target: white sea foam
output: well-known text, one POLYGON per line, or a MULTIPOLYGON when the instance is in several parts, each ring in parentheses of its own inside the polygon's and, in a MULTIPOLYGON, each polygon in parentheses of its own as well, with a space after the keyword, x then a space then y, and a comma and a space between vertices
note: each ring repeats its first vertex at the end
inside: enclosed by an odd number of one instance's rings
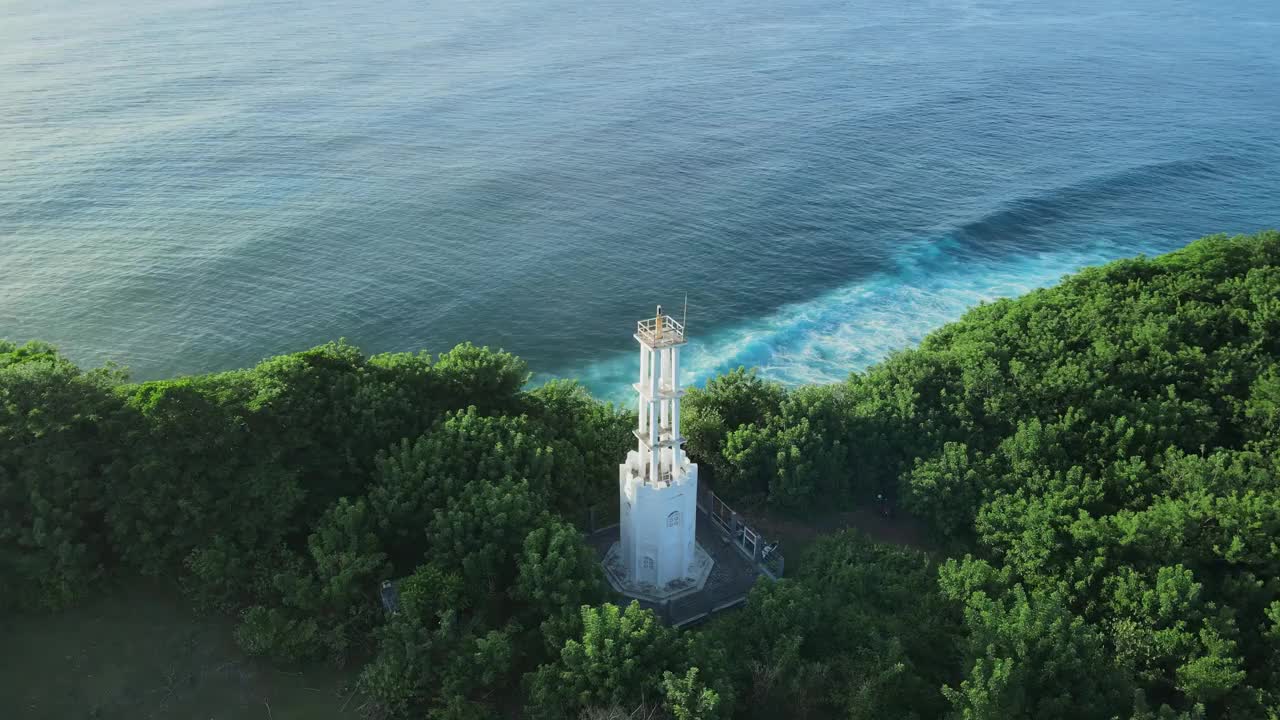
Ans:
MULTIPOLYGON (((1133 250, 1098 244, 1084 249, 980 261, 961 261, 924 247, 900 260, 893 271, 879 273, 806 302, 784 306, 762 318, 700 336, 696 324, 690 328, 691 342, 683 357, 683 383, 701 385, 711 377, 741 366, 757 369, 763 376, 790 385, 836 382, 879 361, 895 351, 917 344, 926 334, 983 302, 1022 295, 1034 289, 1053 285, 1064 276, 1085 267, 1136 254, 1133 250)), ((618 401, 631 400, 626 389, 639 368, 635 353, 621 353, 582 369, 578 377, 598 396, 618 401)), ((1140 251, 1153 255, 1170 248, 1152 247, 1140 251)))

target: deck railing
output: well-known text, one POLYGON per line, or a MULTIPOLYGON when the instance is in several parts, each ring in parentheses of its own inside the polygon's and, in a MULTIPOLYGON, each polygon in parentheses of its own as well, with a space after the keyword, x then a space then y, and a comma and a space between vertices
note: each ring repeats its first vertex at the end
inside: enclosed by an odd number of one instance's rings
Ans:
POLYGON ((740 516, 709 489, 700 493, 699 504, 711 520, 714 526, 730 539, 740 553, 757 565, 760 570, 775 580, 783 576, 785 560, 776 542, 770 543, 757 531, 745 524, 740 516))
POLYGON ((636 335, 647 344, 655 347, 659 347, 685 343, 685 329, 683 324, 666 315, 659 315, 653 318, 638 321, 636 335))

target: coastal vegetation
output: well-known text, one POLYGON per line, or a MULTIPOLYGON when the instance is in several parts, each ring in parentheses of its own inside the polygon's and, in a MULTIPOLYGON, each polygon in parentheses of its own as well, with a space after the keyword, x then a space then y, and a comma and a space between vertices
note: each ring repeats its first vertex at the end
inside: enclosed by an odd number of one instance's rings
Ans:
POLYGON ((279 662, 345 665, 355 675, 361 713, 376 717, 626 717, 636 709, 671 718, 1216 718, 1276 720, 1280 709, 1280 232, 1202 239, 1177 252, 1090 268, 1021 298, 988 303, 844 383, 789 389, 742 369, 713 379, 686 397, 688 449, 718 493, 798 518, 869 503, 880 495, 930 528, 937 553, 877 544, 850 530, 815 541, 792 578, 757 584, 744 608, 687 631, 664 627, 648 610, 610 603, 593 554, 583 542, 577 512, 610 496, 635 418, 564 380, 529 389, 527 367, 515 356, 465 344, 443 354, 366 355, 342 342, 271 359, 249 370, 134 384, 119 368, 81 369, 44 343, 0 345, 0 603, 11 618, 62 612, 132 582, 171 583, 197 611, 235 622, 234 637, 243 651, 279 662), (376 588, 386 578, 401 578, 398 610, 384 612, 376 588))

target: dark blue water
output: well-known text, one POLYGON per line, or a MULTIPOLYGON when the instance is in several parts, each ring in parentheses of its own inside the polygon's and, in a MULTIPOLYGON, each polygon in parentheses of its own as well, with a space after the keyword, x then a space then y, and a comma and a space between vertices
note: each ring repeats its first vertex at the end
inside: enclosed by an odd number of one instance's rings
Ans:
POLYGON ((518 352, 541 374, 579 375, 611 396, 630 378, 633 320, 689 297, 690 371, 697 376, 744 363, 790 383, 842 378, 982 301, 1046 285, 1083 264, 1171 249, 1204 234, 1280 226, 1280 4, 1271 0, 836 2, 829 0, 630 0, 138 1, 0 0, 0 337, 48 339, 85 364, 114 359, 144 378, 243 366, 269 355, 343 336, 369 350, 442 350, 465 338, 518 352))

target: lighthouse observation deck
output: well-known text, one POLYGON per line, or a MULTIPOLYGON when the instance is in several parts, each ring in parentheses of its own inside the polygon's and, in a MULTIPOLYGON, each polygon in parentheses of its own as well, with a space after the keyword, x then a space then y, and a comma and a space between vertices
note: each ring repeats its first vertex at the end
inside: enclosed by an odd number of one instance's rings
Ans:
POLYGON ((686 343, 684 325, 669 316, 660 314, 653 318, 638 321, 635 336, 638 341, 651 348, 663 348, 686 343))

